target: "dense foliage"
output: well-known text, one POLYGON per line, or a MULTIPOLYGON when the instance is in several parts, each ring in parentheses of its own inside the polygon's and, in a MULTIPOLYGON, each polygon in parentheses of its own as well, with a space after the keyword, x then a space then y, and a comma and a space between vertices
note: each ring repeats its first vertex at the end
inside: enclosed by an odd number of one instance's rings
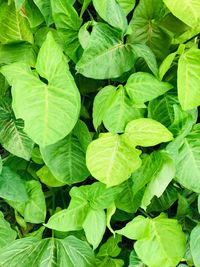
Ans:
POLYGON ((45 267, 49 266, 68 267, 146 267, 173 267, 200 266, 200 148, 200 124, 198 124, 198 107, 200 103, 200 51, 198 47, 198 35, 200 31, 200 0, 0 0, 0 141, 1 145, 0 178, 0 267, 45 267))

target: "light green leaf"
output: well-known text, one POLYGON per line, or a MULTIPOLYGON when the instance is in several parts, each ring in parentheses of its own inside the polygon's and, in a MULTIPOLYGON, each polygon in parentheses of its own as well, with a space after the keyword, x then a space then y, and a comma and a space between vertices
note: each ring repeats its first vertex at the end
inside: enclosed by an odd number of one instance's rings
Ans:
POLYGON ((89 186, 83 186, 81 187, 83 191, 87 192, 87 198, 89 202, 91 208, 95 210, 105 209, 111 206, 113 203, 117 193, 118 193, 118 189, 116 187, 114 188, 107 188, 105 184, 98 182, 96 182, 89 186))
POLYGON ((125 227, 117 232, 122 234, 131 239, 136 239, 137 241, 134 245, 135 250, 140 259, 147 265, 153 267, 161 266, 164 267, 175 267, 180 261, 184 255, 186 247, 186 240, 185 235, 182 230, 177 220, 167 218, 162 214, 154 219, 146 219, 141 216, 134 218, 132 222, 128 223, 125 227), (146 230, 141 231, 142 224, 144 224, 146 230), (140 230, 140 234, 138 234, 137 229, 140 230), (177 244, 173 247, 172 244, 177 244))
POLYGON ((200 105, 200 50, 196 49, 193 48, 181 55, 178 64, 178 97, 183 110, 189 110, 195 108, 200 105))
POLYGON ((64 58, 62 51, 57 43, 55 42, 51 33, 49 33, 46 40, 42 46, 39 53, 36 67, 37 71, 44 79, 48 80, 48 84, 41 81, 31 70, 29 66, 21 63, 16 63, 2 67, 1 71, 6 77, 9 83, 12 84, 13 108, 16 117, 24 119, 25 123, 25 127, 24 131, 37 143, 43 146, 49 145, 58 141, 68 134, 74 126, 78 118, 80 109, 80 98, 79 93, 72 76, 69 71, 67 63, 64 58), (59 121, 56 115, 54 114, 59 114, 59 121))
POLYGON ((33 0, 33 1, 39 9, 42 14, 43 15, 46 22, 47 26, 51 25, 53 22, 52 13, 50 0, 33 0))
POLYGON ((106 109, 105 113, 103 117, 103 122, 106 128, 109 132, 116 133, 123 133, 126 125, 131 120, 143 117, 144 113, 142 109, 135 108, 133 104, 127 96, 125 90, 122 85, 120 86, 115 93, 106 109))
POLYGON ((45 221, 46 213, 46 207, 44 194, 42 190, 41 184, 38 181, 32 180, 28 181, 25 182, 25 183, 27 190, 28 195, 28 199, 27 201, 22 203, 17 203, 16 201, 10 202, 12 201, 7 202, 14 208, 23 216, 25 221, 27 222, 34 223, 41 223, 45 221))
POLYGON ((112 217, 115 213, 116 212, 116 208, 115 204, 112 204, 108 209, 107 207, 106 222, 107 227, 114 236, 115 234, 115 233, 113 229, 112 230, 111 221, 112 217))
POLYGON ((14 41, 27 41, 31 43, 33 43, 33 36, 30 29, 28 22, 18 11, 16 11, 14 3, 8 6, 7 3, 3 2, 3 4, 1 1, 0 8, 2 11, 0 18, 0 42, 5 43, 11 42, 14 41))
POLYGON ((13 230, 10 225, 4 218, 4 216, 2 212, 0 212, 0 249, 5 246, 9 244, 16 239, 17 235, 16 231, 13 230))
POLYGON ((122 40, 121 34, 118 30, 114 29, 107 25, 103 23, 97 23, 93 28, 90 39, 88 45, 84 51, 82 56, 76 66, 76 70, 80 73, 87 77, 97 79, 103 79, 116 78, 120 76, 125 72, 129 71, 135 63, 136 59, 131 48, 130 44, 124 44, 122 40))
POLYGON ((52 13, 55 24, 59 35, 63 43, 63 46, 64 50, 69 57, 76 63, 79 58, 80 54, 79 56, 80 44, 78 38, 78 32, 82 23, 82 20, 78 15, 72 4, 68 1, 62 0, 51 0, 52 13))
POLYGON ((162 195, 169 184, 174 177, 175 175, 175 168, 173 160, 166 154, 159 152, 153 154, 155 155, 154 159, 155 173, 151 180, 148 184, 145 190, 142 200, 141 207, 145 210, 150 203, 153 197, 155 196, 158 198, 162 195), (156 165, 156 160, 161 162, 157 167, 156 165))
POLYGON ((96 0, 92 0, 93 2, 93 4, 97 12, 100 16, 102 18, 112 26, 121 29, 125 33, 128 25, 126 17, 121 7, 116 0, 108 0, 110 1, 104 0, 100 0, 102 1, 96 0))
POLYGON ((149 235, 150 228, 149 223, 149 219, 144 217, 140 215, 136 217, 131 221, 132 222, 127 223, 125 227, 119 230, 115 231, 117 233, 125 236, 130 239, 136 240, 143 239, 144 237, 149 235))
POLYGON ((0 175, 0 197, 5 198, 6 200, 23 202, 27 200, 28 197, 27 192, 25 187, 25 183, 24 183, 19 175, 11 170, 9 167, 5 166, 5 168, 4 166, 0 175))
POLYGON ((54 229, 58 231, 64 231, 62 232, 81 230, 82 228, 83 223, 86 217, 87 213, 89 209, 89 205, 86 196, 81 194, 81 193, 78 188, 73 187, 70 193, 71 197, 71 200, 69 205, 67 209, 62 209, 64 210, 60 211, 52 216, 50 218, 48 222, 45 226, 49 228, 54 229))
POLYGON ((160 80, 162 80, 164 76, 170 68, 177 54, 177 52, 175 52, 170 54, 163 60, 163 61, 159 67, 159 76, 160 80))
POLYGON ((152 51, 147 45, 143 44, 134 44, 133 43, 132 48, 135 54, 139 57, 143 58, 148 66, 149 68, 156 77, 158 76, 158 66, 155 55, 154 55, 152 51))
POLYGON ((18 11, 19 11, 24 3, 26 1, 24 0, 14 0, 17 12, 18 11))
POLYGON ((190 237, 190 248, 193 260, 196 267, 199 267, 200 265, 199 259, 200 243, 200 225, 198 224, 192 231, 190 237))
POLYGON ((200 2, 197 0, 164 0, 165 5, 166 5, 173 14, 174 15, 185 23, 191 27, 193 27, 197 25, 200 21, 200 2))
POLYGON ((37 238, 25 238, 17 240, 13 242, 8 246, 0 250, 0 267, 15 267, 19 266, 20 261, 20 267, 35 266, 52 266, 67 267, 65 266, 75 267, 79 266, 84 267, 94 267, 95 258, 92 250, 86 242, 80 240, 73 236, 68 236, 67 238, 63 239, 50 238, 39 241, 37 238))
MULTIPOLYGON (((77 135, 75 130, 73 130, 72 133, 56 143, 42 148, 40 150, 44 161, 54 176, 60 181, 64 183, 71 184, 83 181, 89 176, 89 172, 86 166, 85 153, 85 147, 81 143, 77 135)), ((90 139, 90 134, 85 124, 86 130, 86 134, 90 139)), ((81 133, 78 134, 82 137, 81 133)))
POLYGON ((116 91, 116 87, 109 85, 100 90, 98 94, 96 96, 94 100, 93 107, 93 123, 96 130, 99 127, 103 120, 105 113, 109 107, 112 100, 114 96, 116 91))
POLYGON ((198 128, 199 125, 197 125, 197 129, 191 132, 187 137, 183 139, 179 146, 175 149, 177 149, 177 154, 174 160, 175 161, 176 169, 176 174, 175 179, 182 185, 190 190, 194 191, 195 192, 200 193, 200 139, 200 131, 198 128))
POLYGON ((119 235, 114 235, 116 236, 112 236, 101 246, 97 255, 97 257, 105 257, 107 256, 116 257, 120 254, 121 250, 120 246, 119 248, 119 244, 122 240, 122 237, 119 235))
POLYGON ((125 14, 126 15, 128 15, 133 8, 134 8, 136 1, 134 0, 117 0, 117 1, 121 7, 125 14))
POLYGON ((104 211, 102 210, 94 210, 90 208, 85 219, 83 223, 83 228, 85 232, 86 237, 89 243, 93 246, 93 250, 95 250, 97 248, 101 241, 105 232, 106 228, 106 216, 104 211))
POLYGON ((43 183, 50 187, 60 187, 65 185, 65 184, 61 182, 54 177, 50 171, 47 166, 43 166, 42 168, 38 170, 36 174, 37 174, 41 181, 43 183))
POLYGON ((173 136, 171 132, 164 126, 160 123, 154 120, 146 118, 142 118, 140 119, 134 120, 128 123, 125 129, 125 136, 127 140, 136 145, 145 146, 143 147, 154 146, 163 142, 168 142, 172 140, 173 136))
POLYGON ((95 178, 104 183, 109 187, 119 184, 128 179, 133 171, 134 171, 141 165, 141 161, 139 157, 140 151, 134 148, 130 147, 123 141, 122 137, 115 134, 107 133, 101 135, 98 139, 94 141, 89 145, 86 155, 86 161, 88 169, 95 178))
POLYGON ((174 87, 171 84, 157 80, 154 76, 148 73, 138 72, 133 74, 129 77, 129 78, 125 86, 125 88, 129 96, 134 103, 139 104, 149 101, 165 93, 174 87))
POLYGON ((0 141, 2 146, 11 153, 19 157, 21 157, 27 160, 30 160, 32 151, 34 144, 30 138, 23 132, 24 125, 23 121, 20 119, 15 119, 13 112, 10 105, 11 105, 10 100, 5 98, 0 101, 0 141))

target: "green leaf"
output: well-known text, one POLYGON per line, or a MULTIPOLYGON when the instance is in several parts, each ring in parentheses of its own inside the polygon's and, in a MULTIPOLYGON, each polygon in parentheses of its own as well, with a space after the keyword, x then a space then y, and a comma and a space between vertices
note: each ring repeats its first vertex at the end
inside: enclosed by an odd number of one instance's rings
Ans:
POLYGON ((164 126, 160 123, 154 120, 145 118, 141 118, 141 119, 134 120, 128 123, 125 129, 125 136, 127 140, 133 144, 142 146, 146 147, 150 146, 154 146, 163 142, 168 142, 172 140, 173 136, 171 132, 164 126))
POLYGON ((131 213, 135 213, 136 211, 140 206, 144 191, 143 188, 140 190, 134 192, 133 189, 133 181, 132 179, 128 179, 128 180, 119 185, 121 191, 120 192, 117 196, 115 202, 117 208, 126 212, 131 213))
POLYGON ((30 160, 32 151, 34 144, 30 138, 23 132, 24 125, 23 121, 20 119, 15 119, 15 117, 11 108, 10 104, 10 100, 5 98, 0 101, 0 141, 3 147, 11 153, 19 157, 21 157, 27 160, 30 160))
POLYGON ((158 67, 157 63, 156 58, 152 51, 147 45, 143 44, 134 44, 133 43, 132 48, 135 54, 139 57, 143 58, 147 64, 149 68, 156 77, 158 76, 158 67))
POLYGON ((80 18, 79 17, 76 11, 73 7, 71 3, 68 2, 70 1, 60 0, 51 0, 51 4, 53 17, 57 30, 58 34, 63 42, 63 46, 64 50, 69 57, 75 62, 77 62, 79 57, 79 53, 80 45, 78 38, 78 32, 80 27, 82 23, 82 19, 80 18))
POLYGON ((38 181, 32 180, 25 182, 27 190, 28 195, 28 199, 27 201, 22 203, 12 202, 9 201, 9 204, 14 208, 23 216, 25 221, 27 222, 34 223, 41 223, 45 221, 46 213, 46 209, 45 198, 42 189, 41 185, 38 181))
POLYGON ((61 182, 54 177, 50 171, 47 166, 43 166, 42 168, 37 171, 37 174, 41 181, 43 183, 50 187, 60 187, 65 185, 65 184, 61 182))
POLYGON ((98 1, 100 0, 92 0, 93 2, 93 4, 97 12, 100 16, 102 18, 112 26, 116 28, 121 29, 125 33, 128 25, 126 17, 121 7, 116 0, 109 0, 111 1, 104 0, 98 1))
POLYGON ((171 84, 157 80, 154 76, 148 73, 138 72, 133 74, 129 77, 129 78, 125 86, 125 89, 127 92, 132 101, 137 104, 141 104, 145 102, 149 101, 165 93, 174 87, 171 84))
POLYGON ((168 127, 173 124, 175 118, 174 109, 174 105, 178 104, 178 100, 175 94, 170 92, 150 101, 148 107, 148 117, 152 119, 156 120, 163 124, 164 126, 168 127))
POLYGON ((12 84, 13 108, 16 117, 24 119, 25 123, 25 127, 24 131, 37 143, 43 146, 49 145, 58 141, 68 134, 74 126, 78 118, 80 109, 80 98, 79 93, 68 67, 61 50, 57 43, 55 42, 51 33, 49 33, 46 40, 40 50, 37 61, 36 69, 42 78, 48 80, 48 84, 41 81, 31 70, 29 66, 21 63, 16 63, 2 67, 1 71, 6 77, 9 83, 12 84), (60 119, 58 120, 55 114, 59 114, 60 119))
POLYGON ((37 7, 38 7, 44 18, 48 27, 50 25, 53 23, 52 13, 50 0, 33 0, 33 1, 37 7))
POLYGON ((142 262, 138 257, 134 250, 133 250, 130 255, 129 262, 129 266, 127 267, 145 267, 145 266, 142 262))
MULTIPOLYGON (((64 183, 71 184, 83 181, 89 176, 89 172, 86 166, 85 153, 85 147, 83 147, 76 133, 76 128, 71 134, 65 137, 65 138, 54 144, 40 149, 44 161, 49 168, 53 175, 60 181, 64 183)), ((85 124, 86 129, 85 136, 88 135, 90 139, 90 134, 85 124)))
POLYGON ((16 231, 13 230, 10 225, 4 218, 4 216, 2 212, 0 212, 0 249, 5 246, 9 244, 16 239, 17 235, 16 231))
POLYGON ((86 160, 87 166, 92 175, 97 179, 107 185, 107 187, 113 186, 121 183, 129 178, 132 172, 136 170, 141 164, 141 161, 139 157, 140 151, 134 148, 130 147, 124 142, 122 137, 115 134, 107 133, 105 134, 101 134, 100 138, 94 141, 89 145, 86 155, 86 160))
POLYGON ((8 6, 5 2, 1 2, 0 5, 0 9, 2 9, 2 13, 0 13, 0 42, 5 43, 11 42, 14 41, 29 41, 27 42, 33 43, 33 36, 30 29, 28 22, 18 11, 16 11, 14 3, 8 6))
POLYGON ((76 70, 80 73, 87 77, 98 79, 103 79, 116 78, 120 76, 125 72, 129 71, 135 63, 136 59, 134 55, 130 45, 128 43, 124 44, 121 37, 121 33, 117 30, 112 28, 104 23, 97 23, 93 28, 90 39, 89 38, 89 43, 84 51, 82 56, 76 66, 76 70))
POLYGON ((94 250, 97 248, 101 241, 105 232, 106 228, 106 216, 104 211, 102 210, 94 210, 90 208, 85 219, 83 223, 83 228, 85 232, 88 242, 92 245, 94 250))
POLYGON ((50 218, 48 222, 45 226, 52 229, 59 231, 64 231, 62 232, 81 230, 82 228, 83 223, 86 217, 87 213, 89 209, 89 205, 85 195, 76 188, 77 187, 72 188, 72 189, 70 193, 71 197, 71 200, 69 205, 67 209, 62 209, 64 210, 60 211, 52 216, 50 218))
POLYGON ((37 6, 36 6, 32 0, 26 0, 24 5, 25 15, 25 16, 29 22, 31 28, 34 28, 38 26, 42 23, 43 23, 44 19, 40 11, 37 6))
POLYGON ((167 218, 162 214, 154 219, 146 219, 143 217, 139 217, 134 218, 132 222, 128 223, 125 227, 118 231, 117 232, 131 239, 136 239, 134 246, 136 252, 139 257, 146 265, 154 267, 158 266, 169 267, 175 267, 179 262, 182 258, 185 252, 186 246, 186 240, 185 235, 182 231, 181 226, 179 225, 177 220, 167 218), (147 230, 141 231, 142 224, 144 224, 147 230), (137 229, 140 230, 140 234, 136 233, 137 229), (172 246, 172 244, 176 244, 176 246, 172 246))
POLYGON ((134 8, 136 1, 134 0, 117 0, 117 1, 126 15, 128 15, 133 8, 134 8))
POLYGON ((200 193, 200 154, 199 150, 200 146, 200 131, 197 126, 197 129, 191 132, 186 138, 182 139, 182 141, 178 147, 176 148, 177 150, 177 154, 174 160, 175 161, 176 169, 176 174, 175 179, 182 185, 190 190, 194 191, 195 192, 200 193))
POLYGON ((199 77, 200 69, 200 50, 196 49, 191 49, 181 55, 179 60, 178 67, 178 97, 183 110, 189 110, 195 108, 200 105, 200 75, 199 77))
POLYGON ((103 122, 106 128, 109 132, 116 133, 123 133, 126 125, 131 120, 143 117, 144 113, 142 109, 138 109, 134 107, 133 103, 130 100, 126 94, 125 89, 121 86, 120 86, 115 93, 115 94, 109 104, 103 118, 103 122))
MULTIPOLYGON (((141 206, 144 210, 149 205, 153 197, 156 196, 159 198, 164 192, 167 187, 175 175, 175 168, 173 160, 166 154, 164 153, 158 152, 154 152, 154 157, 152 163, 154 164, 152 167, 155 171, 153 176, 152 176, 151 180, 146 187, 142 200, 141 206)), ((148 170, 145 171, 148 172, 148 170)))
POLYGON ((199 267, 200 265, 199 258, 200 242, 200 228, 199 223, 192 231, 190 237, 190 247, 193 260, 196 267, 199 267))
POLYGON ((200 2, 195 0, 187 1, 189 0, 181 0, 183 1, 177 0, 164 0, 165 5, 166 5, 173 14, 174 15, 185 23, 191 27, 193 27, 197 25, 200 21, 200 2), (193 18, 192 20, 190 19, 193 18))
POLYGON ((116 91, 116 87, 109 85, 100 90, 98 94, 95 97, 93 105, 93 123, 96 130, 99 127, 103 120, 105 113, 109 107, 112 100, 114 96, 116 91))
POLYGON ((0 56, 1 54, 0 61, 0 65, 9 64, 16 62, 24 62, 32 66, 35 66, 36 58, 36 54, 35 50, 31 44, 26 42, 18 42, 16 43, 0 44, 0 56))
POLYGON ((18 267, 20 261, 20 267, 26 267, 30 265, 41 266, 55 266, 64 267, 68 266, 73 267, 79 266, 86 267, 93 267, 95 259, 92 250, 86 242, 80 240, 73 236, 68 236, 67 238, 63 239, 48 238, 40 241, 36 238, 25 238, 17 240, 13 242, 8 246, 0 250, 0 266, 5 267, 18 267))
POLYGON ((165 75, 170 68, 177 54, 177 52, 176 52, 169 54, 163 61, 160 66, 159 69, 159 77, 161 81, 165 75))
POLYGON ((25 1, 26 0, 14 0, 17 12, 18 11, 19 11, 23 5, 25 1))
POLYGON ((28 197, 27 192, 25 187, 25 183, 24 183, 19 175, 11 170, 9 167, 5 166, 5 168, 4 166, 0 175, 0 197, 1 197, 9 201, 23 202, 27 200, 28 197))
POLYGON ((162 0, 150 0, 148 1, 144 0, 140 0, 140 1, 135 10, 132 18, 129 25, 128 34, 129 34, 127 39, 130 43, 134 44, 143 43, 150 47, 153 52, 156 56, 159 61, 164 59, 169 53, 169 49, 171 41, 171 36, 170 38, 169 33, 163 26, 162 28, 161 23, 165 16, 165 10, 164 5, 162 0))

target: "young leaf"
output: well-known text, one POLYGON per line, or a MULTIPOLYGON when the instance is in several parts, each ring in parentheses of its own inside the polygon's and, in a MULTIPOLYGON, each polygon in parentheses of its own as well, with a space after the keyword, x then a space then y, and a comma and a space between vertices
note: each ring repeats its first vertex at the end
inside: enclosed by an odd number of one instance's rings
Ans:
POLYGON ((158 96, 162 95, 174 87, 170 84, 165 82, 161 82, 158 80, 152 75, 148 73, 137 72, 137 73, 132 74, 129 78, 125 86, 125 90, 126 90, 133 103, 140 104, 144 103, 158 97, 158 96))
POLYGON ((151 163, 155 164, 155 174, 152 178, 150 182, 148 184, 146 188, 142 199, 141 206, 144 210, 149 205, 153 197, 156 196, 159 198, 163 193, 175 175, 175 168, 173 160, 166 154, 157 152, 159 153, 154 152, 155 158, 154 156, 154 161, 151 163), (158 167, 155 161, 161 161, 161 163, 159 162, 158 167))
POLYGON ((47 80, 48 84, 43 82, 31 71, 30 67, 25 64, 17 63, 2 67, 1 71, 6 77, 9 83, 12 84, 13 104, 13 109, 16 117, 24 119, 25 123, 25 131, 34 141, 42 146, 49 145, 58 141, 68 134, 74 126, 78 118, 80 109, 80 96, 77 88, 69 70, 61 49, 57 43, 55 42, 51 33, 50 32, 41 48, 38 56, 36 68, 41 77, 47 80), (59 113, 59 121, 54 114, 59 113))
POLYGON ((154 120, 145 118, 141 118, 141 119, 134 120, 128 123, 125 129, 125 134, 124 134, 127 140, 133 144, 142 146, 146 147, 150 146, 154 146, 160 143, 164 142, 168 142, 172 140, 173 136, 171 132, 164 126, 160 123, 154 120))
POLYGON ((176 220, 167 218, 163 214, 153 219, 147 219, 137 216, 139 217, 134 218, 132 222, 128 223, 124 228, 117 232, 131 239, 136 239, 137 241, 134 245, 135 250, 137 254, 146 265, 152 266, 175 267, 179 262, 182 258, 184 254, 186 245, 186 240, 185 235, 182 231, 181 227, 176 220), (142 224, 144 224, 147 230, 141 231, 142 224), (140 231, 140 234, 136 233, 136 226, 140 231), (176 244, 176 246, 172 246, 172 244, 176 244), (132 233, 133 230, 135 234, 132 233))
POLYGON ((105 87, 99 91, 94 100, 93 107, 93 123, 96 130, 100 125, 102 122, 106 111, 109 107, 113 97, 114 97, 116 91, 116 87, 112 86, 107 86, 105 87))
POLYGON ((125 127, 129 121, 143 117, 144 113, 143 109, 135 108, 133 104, 130 100, 126 94, 125 89, 121 86, 120 86, 115 93, 115 94, 110 102, 108 107, 104 114, 103 121, 104 125, 109 132, 116 133, 123 133, 125 128, 125 127))
POLYGON ((134 8, 136 1, 134 0, 117 0, 117 1, 126 15, 128 15, 133 8, 134 8))
POLYGON ((92 0, 93 2, 93 4, 98 14, 106 21, 112 26, 117 28, 121 30, 125 33, 128 25, 126 17, 121 7, 116 0, 109 0, 111 1, 104 0, 98 1, 100 0, 92 0))
POLYGON ((100 181, 104 183, 109 187, 119 184, 128 179, 133 171, 134 171, 141 165, 141 161, 139 157, 140 151, 134 148, 130 147, 125 143, 121 137, 116 134, 107 133, 101 135, 98 139, 94 141, 89 145, 86 155, 86 160, 87 166, 93 176, 100 181))
POLYGON ((85 219, 83 223, 83 228, 85 232, 88 242, 93 246, 93 250, 95 250, 97 248, 101 241, 105 232, 106 228, 106 216, 104 211, 102 210, 94 210, 90 208, 85 219))
POLYGON ((97 23, 93 28, 89 41, 88 45, 84 51, 82 56, 76 66, 76 70, 80 73, 87 77, 98 79, 103 79, 116 78, 120 76, 125 72, 129 71, 135 63, 136 59, 135 55, 134 55, 130 45, 128 43, 124 44, 121 37, 121 33, 117 30, 112 28, 104 23, 97 23))
POLYGON ((178 18, 191 27, 193 27, 199 23, 200 19, 200 2, 195 0, 187 1, 189 0, 181 0, 183 1, 177 0, 164 0, 165 5, 166 5, 173 14, 178 18), (193 18, 192 20, 190 19, 193 18))
POLYGON ((61 182, 54 177, 50 171, 47 166, 44 165, 41 169, 38 170, 36 174, 37 174, 41 181, 43 183, 50 187, 57 187, 64 186, 65 184, 61 182))
POLYGON ((179 60, 178 67, 178 97, 183 110, 189 110, 198 107, 200 104, 200 74, 199 76, 200 70, 200 50, 196 49, 191 49, 181 55, 179 60))

